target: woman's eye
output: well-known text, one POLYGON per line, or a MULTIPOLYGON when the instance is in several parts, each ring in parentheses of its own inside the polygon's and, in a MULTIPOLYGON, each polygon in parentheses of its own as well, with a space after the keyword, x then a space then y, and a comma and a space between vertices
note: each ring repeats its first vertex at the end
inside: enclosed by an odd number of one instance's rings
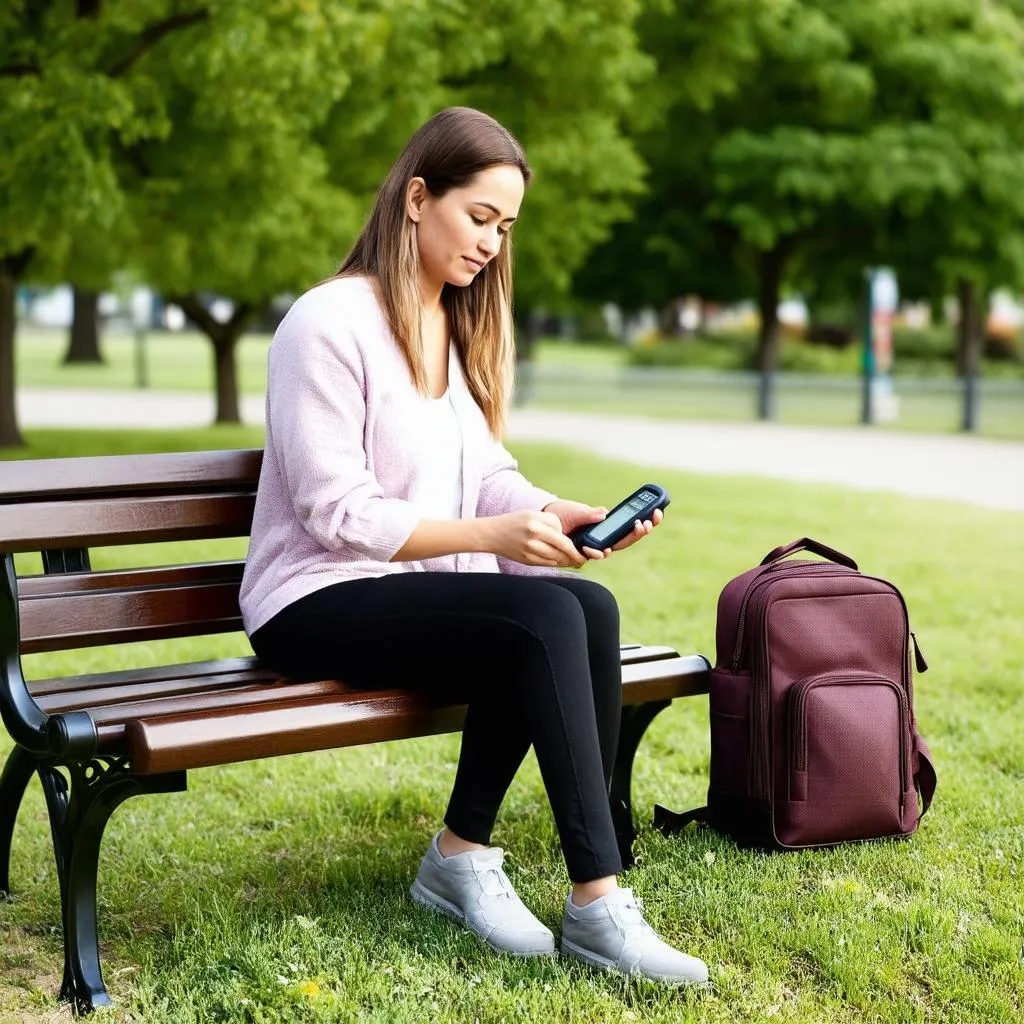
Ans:
POLYGON ((471 215, 471 218, 476 226, 482 226, 487 222, 483 219, 480 219, 475 216, 471 215))

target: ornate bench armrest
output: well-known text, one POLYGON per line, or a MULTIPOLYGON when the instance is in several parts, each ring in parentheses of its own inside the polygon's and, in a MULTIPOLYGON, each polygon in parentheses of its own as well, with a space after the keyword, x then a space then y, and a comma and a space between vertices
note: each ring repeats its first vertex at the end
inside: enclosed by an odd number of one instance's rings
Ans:
POLYGON ((20 658, 20 632, 16 578, 13 555, 5 552, 0 577, 0 714, 9 733, 16 743, 33 753, 77 760, 90 757, 96 752, 98 740, 95 724, 88 712, 78 711, 48 716, 35 702, 24 680, 20 658))

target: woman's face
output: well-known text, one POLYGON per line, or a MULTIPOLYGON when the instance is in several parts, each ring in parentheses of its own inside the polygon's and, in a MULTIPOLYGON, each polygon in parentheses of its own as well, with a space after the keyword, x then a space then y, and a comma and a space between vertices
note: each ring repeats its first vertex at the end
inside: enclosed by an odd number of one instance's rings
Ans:
POLYGON ((414 178, 409 184, 407 192, 407 213, 417 225, 417 241, 424 284, 431 289, 440 289, 446 283, 456 286, 468 286, 488 262, 498 254, 505 236, 518 215, 525 188, 523 177, 517 166, 501 164, 480 171, 466 186, 450 190, 440 198, 432 196, 426 188, 422 178, 414 178))

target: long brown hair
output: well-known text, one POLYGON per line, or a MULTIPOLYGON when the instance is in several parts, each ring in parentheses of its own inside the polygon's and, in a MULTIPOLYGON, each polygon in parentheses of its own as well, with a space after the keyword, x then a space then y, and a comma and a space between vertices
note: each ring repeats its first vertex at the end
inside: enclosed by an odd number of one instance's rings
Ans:
MULTIPOLYGON (((340 267, 337 276, 373 276, 377 281, 377 294, 393 334, 406 356, 416 388, 425 394, 428 390, 421 340, 421 298, 419 286, 419 258, 414 225, 405 211, 407 185, 413 177, 422 177, 430 194, 438 199, 452 189, 466 186, 482 169, 505 164, 518 166, 527 185, 532 175, 521 146, 508 130, 485 113, 468 107, 450 107, 436 114, 415 132, 378 189, 374 205, 362 233, 340 267)), ((499 251, 466 287, 443 286, 442 298, 469 387, 496 438, 503 430, 513 383, 515 351, 512 317, 512 254, 509 236, 504 239, 499 251)))

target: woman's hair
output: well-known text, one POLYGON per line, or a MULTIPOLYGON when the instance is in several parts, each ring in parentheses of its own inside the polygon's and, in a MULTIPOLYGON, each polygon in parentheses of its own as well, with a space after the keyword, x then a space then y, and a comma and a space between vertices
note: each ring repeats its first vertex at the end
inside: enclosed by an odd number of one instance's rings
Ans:
MULTIPOLYGON (((377 280, 377 293, 390 327, 407 360, 416 387, 424 394, 428 389, 421 342, 421 298, 416 226, 406 213, 406 191, 411 178, 422 177, 430 194, 437 198, 470 183, 479 172, 496 165, 518 166, 526 184, 532 175, 521 146, 509 131, 488 115, 468 107, 453 107, 440 111, 415 132, 378 189, 373 209, 363 230, 336 276, 370 275, 377 280)), ((493 435, 499 437, 503 429, 513 383, 515 348, 512 318, 512 256, 510 238, 505 237, 499 251, 464 288, 445 284, 441 295, 470 390, 484 414, 493 435)))

